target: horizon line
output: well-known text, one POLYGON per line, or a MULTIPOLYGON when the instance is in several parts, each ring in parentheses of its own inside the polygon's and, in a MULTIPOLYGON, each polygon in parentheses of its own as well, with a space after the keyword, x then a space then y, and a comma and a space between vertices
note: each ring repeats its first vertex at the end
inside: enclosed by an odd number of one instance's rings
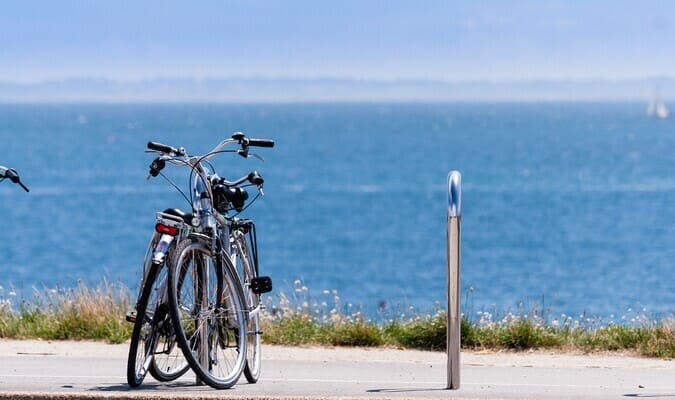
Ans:
POLYGON ((430 77, 416 77, 382 78, 329 75, 307 76, 283 75, 218 75, 206 76, 184 75, 162 75, 133 78, 121 78, 99 75, 84 75, 71 75, 60 77, 49 77, 33 79, 16 79, 12 80, 0 79, 0 85, 33 86, 37 85, 72 82, 78 81, 105 82, 120 84, 132 84, 165 81, 188 81, 197 82, 220 81, 285 81, 310 82, 333 81, 361 83, 376 83, 383 84, 406 83, 432 83, 457 85, 466 84, 491 84, 495 85, 504 84, 555 83, 615 83, 638 82, 653 82, 675 80, 675 75, 655 75, 616 77, 543 77, 521 78, 466 78, 450 79, 430 77))

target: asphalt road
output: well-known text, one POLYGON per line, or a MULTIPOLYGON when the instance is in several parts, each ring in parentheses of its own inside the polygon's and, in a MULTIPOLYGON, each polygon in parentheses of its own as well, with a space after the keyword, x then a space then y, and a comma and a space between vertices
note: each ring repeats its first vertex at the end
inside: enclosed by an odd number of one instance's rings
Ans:
POLYGON ((543 399, 627 399, 632 398, 675 399, 675 361, 657 360, 615 355, 574 355, 541 353, 462 353, 461 390, 453 391, 445 390, 446 371, 444 353, 439 353, 390 349, 312 348, 263 347, 263 374, 257 385, 246 384, 244 378, 232 389, 220 391, 194 384, 194 376, 189 374, 179 380, 166 384, 156 382, 149 376, 139 389, 129 389, 125 380, 127 345, 110 345, 88 342, 0 341, 0 399, 85 398, 227 398, 250 399, 364 398, 543 399))

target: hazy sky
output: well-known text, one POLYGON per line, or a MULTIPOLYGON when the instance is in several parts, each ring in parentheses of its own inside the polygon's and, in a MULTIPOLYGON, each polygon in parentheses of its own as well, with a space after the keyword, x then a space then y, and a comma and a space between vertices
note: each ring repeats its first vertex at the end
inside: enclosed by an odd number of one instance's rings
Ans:
POLYGON ((260 0, 179 2, 173 1, 11 1, 0 2, 0 81, 33 81, 85 76, 130 80, 160 77, 332 77, 370 79, 510 80, 521 79, 635 78, 653 76, 675 76, 675 1, 424 1, 342 1, 329 2, 313 0, 287 1, 260 0))

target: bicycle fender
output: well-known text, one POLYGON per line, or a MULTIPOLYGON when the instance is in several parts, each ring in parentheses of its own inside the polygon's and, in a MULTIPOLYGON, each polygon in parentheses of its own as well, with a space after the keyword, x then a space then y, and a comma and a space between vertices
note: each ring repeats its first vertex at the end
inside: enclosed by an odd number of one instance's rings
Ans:
POLYGON ((165 260, 169 248, 174 239, 174 237, 170 235, 166 234, 162 234, 162 235, 153 253, 152 260, 153 264, 163 264, 165 260))

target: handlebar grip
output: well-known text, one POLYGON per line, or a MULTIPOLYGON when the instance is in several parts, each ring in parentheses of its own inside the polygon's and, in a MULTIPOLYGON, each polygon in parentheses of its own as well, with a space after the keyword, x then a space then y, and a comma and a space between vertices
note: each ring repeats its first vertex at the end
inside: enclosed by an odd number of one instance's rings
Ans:
POLYGON ((20 178, 17 172, 12 168, 8 168, 4 173, 4 178, 8 178, 12 181, 11 182, 15 183, 19 185, 27 192, 29 192, 29 188, 25 186, 25 184, 21 182, 20 178))
POLYGON ((248 145, 250 146, 261 147, 265 147, 270 148, 274 147, 275 142, 273 140, 265 139, 257 139, 249 138, 248 141, 248 145))
POLYGON ((171 153, 177 153, 176 149, 170 146, 155 142, 148 142, 147 147, 148 149, 157 151, 170 154, 171 153))
POLYGON ((11 179, 9 180, 14 183, 19 183, 20 179, 17 172, 14 169, 10 168, 5 171, 5 178, 11 179))

